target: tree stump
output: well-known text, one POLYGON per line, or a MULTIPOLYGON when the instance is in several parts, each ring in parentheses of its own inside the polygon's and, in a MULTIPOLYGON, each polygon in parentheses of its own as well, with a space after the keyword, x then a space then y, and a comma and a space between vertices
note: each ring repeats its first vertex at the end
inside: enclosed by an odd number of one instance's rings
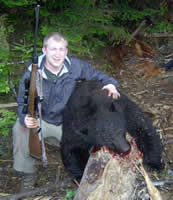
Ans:
POLYGON ((136 165, 138 165, 142 158, 142 154, 137 148, 136 144, 132 138, 130 138, 131 148, 130 153, 124 156, 121 156, 105 147, 103 147, 99 150, 93 149, 87 164, 77 192, 73 200, 130 200, 134 199, 136 184, 136 179, 139 174, 139 170, 136 170, 136 165))

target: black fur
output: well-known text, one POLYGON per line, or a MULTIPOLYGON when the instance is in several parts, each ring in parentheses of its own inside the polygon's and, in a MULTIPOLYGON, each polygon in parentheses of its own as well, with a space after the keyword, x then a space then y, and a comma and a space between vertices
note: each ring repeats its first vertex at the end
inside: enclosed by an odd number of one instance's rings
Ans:
POLYGON ((64 111, 63 133, 62 142, 62 156, 65 167, 70 171, 75 178, 81 178, 84 169, 89 156, 89 151, 92 146, 100 147, 104 145, 120 153, 124 153, 130 150, 130 146, 126 139, 126 131, 135 138, 138 148, 144 153, 144 164, 145 164, 154 169, 161 169, 161 158, 162 148, 161 141, 154 128, 150 119, 146 117, 140 108, 124 94, 120 93, 121 97, 115 100, 107 96, 107 91, 102 89, 103 85, 100 81, 85 81, 77 84, 76 88, 70 98, 64 111))

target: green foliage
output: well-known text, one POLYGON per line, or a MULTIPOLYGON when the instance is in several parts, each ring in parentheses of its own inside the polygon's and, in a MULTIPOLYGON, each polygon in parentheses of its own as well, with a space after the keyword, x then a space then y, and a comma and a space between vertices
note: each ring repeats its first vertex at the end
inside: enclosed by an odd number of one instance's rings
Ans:
POLYGON ((27 59, 30 58, 30 59, 32 58, 33 46, 34 45, 28 44, 28 45, 24 43, 23 44, 17 43, 13 43, 12 51, 13 49, 13 51, 18 53, 18 56, 20 52, 20 56, 21 60, 27 59))
POLYGON ((11 128, 14 123, 15 122, 17 117, 16 113, 8 111, 7 109, 1 109, 0 112, 0 135, 5 136, 9 136, 10 132, 11 132, 11 128))
MULTIPOLYGON (((139 9, 134 5, 133 0, 115 1, 111 2, 107 0, 98 1, 84 0, 76 0, 72 1, 61 1, 56 3, 55 7, 61 11, 53 15, 49 13, 46 13, 50 23, 41 25, 41 31, 44 36, 53 31, 58 31, 64 34, 67 38, 69 42, 69 47, 72 53, 77 54, 81 56, 87 55, 92 56, 96 49, 103 46, 107 43, 113 45, 126 42, 128 39, 131 33, 146 16, 152 16, 157 15, 162 12, 163 15, 164 10, 159 10, 144 6, 145 9, 139 9), (131 28, 133 23, 133 29, 131 28)), ((48 9, 54 9, 49 2, 48 9)), ((145 0, 144 3, 149 4, 148 0, 145 0)), ((138 1, 136 4, 140 4, 138 1)))
POLYGON ((168 10, 168 8, 166 7, 161 7, 160 10, 159 15, 163 17, 164 17, 168 10))
POLYGON ((135 8, 131 6, 130 6, 128 1, 123 1, 122 3, 116 4, 116 9, 117 7, 115 15, 116 21, 117 19, 120 24, 123 22, 134 21, 138 22, 140 20, 145 19, 143 18, 147 16, 151 16, 157 14, 158 14, 159 11, 155 9, 150 8, 146 8, 142 10, 138 10, 135 8))
POLYGON ((7 15, 3 14, 5 15, 1 15, 0 18, 0 40, 1 48, 3 47, 5 49, 9 49, 9 45, 7 41, 7 33, 10 31, 7 31, 11 29, 7 27, 6 26, 7 15))
POLYGON ((155 32, 160 33, 165 32, 169 32, 173 31, 173 24, 170 24, 168 21, 164 20, 165 21, 157 22, 155 23, 153 27, 148 30, 149 33, 157 33, 155 32))
POLYGON ((157 14, 158 14, 157 16, 158 20, 155 20, 151 28, 150 26, 146 31, 150 33, 156 33, 169 32, 173 31, 173 24, 172 24, 165 18, 164 17, 167 13, 168 9, 167 7, 164 7, 160 8, 157 14))
POLYGON ((37 0, 16 0, 18 1, 14 0, 1 0, 1 3, 3 3, 7 6, 11 8, 17 7, 20 6, 20 7, 25 6, 32 5, 37 3, 37 0))
MULTIPOLYGON (((41 5, 40 12, 40 32, 42 33, 42 37, 53 31, 58 31, 62 33, 66 36, 69 41, 70 52, 77 54, 81 56, 88 55, 92 56, 96 49, 105 45, 105 43, 117 44, 125 42, 129 36, 129 32, 133 31, 129 22, 138 24, 147 16, 151 16, 156 15, 159 13, 163 15, 166 11, 163 8, 159 10, 144 6, 145 10, 140 8, 144 5, 150 5, 149 1, 147 0, 140 2, 133 0, 124 0, 116 1, 102 0, 98 1, 88 0, 79 0, 67 1, 61 0, 57 1, 53 0, 44 0, 40 1, 41 5)), ((13 0, 1 0, 6 6, 15 8, 22 7, 26 10, 25 14, 28 15, 26 19, 32 17, 32 21, 34 21, 33 17, 34 9, 30 7, 40 2, 39 1, 31 0, 17 1, 13 0)), ((21 58, 29 58, 31 55, 32 49, 30 45, 22 44, 15 44, 14 51, 21 51, 21 58)), ((28 40, 31 45, 31 38, 33 38, 33 33, 31 36, 31 32, 27 32, 28 40)), ((155 30, 159 30, 156 27, 155 30)))
POLYGON ((6 65, 7 60, 9 53, 8 49, 6 48, 0 48, 0 59, 1 57, 0 64, 0 92, 3 93, 8 93, 10 89, 8 83, 8 75, 9 69, 6 65))
POLYGON ((117 44, 123 43, 121 42, 124 41, 128 40, 128 39, 130 36, 130 34, 127 29, 126 29, 122 27, 110 26, 109 41, 112 45, 113 46, 117 44))
POLYGON ((70 189, 66 191, 66 194, 64 200, 72 200, 76 193, 77 192, 70 189))
POLYGON ((63 4, 63 7, 66 7, 63 13, 61 13, 58 15, 51 15, 48 26, 47 24, 41 26, 41 31, 44 36, 53 31, 58 31, 64 34, 67 38, 69 42, 69 47, 71 51, 76 53, 81 56, 86 55, 92 55, 96 48, 104 45, 104 40, 100 37, 106 37, 109 32, 107 25, 111 24, 112 18, 111 14, 108 11, 104 12, 101 8, 95 7, 93 2, 89 0, 86 1, 82 0, 74 0, 69 3, 67 8, 67 4, 63 4))
POLYGON ((8 63, 10 53, 9 52, 9 45, 7 41, 7 37, 8 33, 9 33, 13 31, 13 28, 10 24, 8 27, 7 23, 6 25, 7 17, 6 15, 2 15, 1 17, 0 15, 0 93, 8 93, 10 90, 10 88, 8 84, 8 74, 10 70, 10 66, 7 66, 7 61, 8 63))
POLYGON ((103 64, 102 66, 102 70, 108 74, 112 74, 112 66, 106 63, 107 64, 103 64))

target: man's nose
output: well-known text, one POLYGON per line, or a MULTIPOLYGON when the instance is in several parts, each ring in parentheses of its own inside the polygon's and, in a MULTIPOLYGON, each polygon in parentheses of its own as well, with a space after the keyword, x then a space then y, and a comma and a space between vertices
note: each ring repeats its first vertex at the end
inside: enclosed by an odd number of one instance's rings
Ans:
POLYGON ((61 55, 61 51, 58 49, 56 49, 55 53, 56 51, 56 55, 61 55))

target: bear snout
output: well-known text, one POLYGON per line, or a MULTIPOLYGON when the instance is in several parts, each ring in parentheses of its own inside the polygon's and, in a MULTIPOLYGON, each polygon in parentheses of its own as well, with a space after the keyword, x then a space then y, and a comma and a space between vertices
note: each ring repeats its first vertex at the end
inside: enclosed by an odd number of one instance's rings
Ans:
POLYGON ((117 141, 114 143, 112 143, 113 149, 114 151, 121 155, 124 155, 129 153, 131 149, 131 147, 129 143, 124 139, 122 140, 120 140, 118 144, 117 141))

